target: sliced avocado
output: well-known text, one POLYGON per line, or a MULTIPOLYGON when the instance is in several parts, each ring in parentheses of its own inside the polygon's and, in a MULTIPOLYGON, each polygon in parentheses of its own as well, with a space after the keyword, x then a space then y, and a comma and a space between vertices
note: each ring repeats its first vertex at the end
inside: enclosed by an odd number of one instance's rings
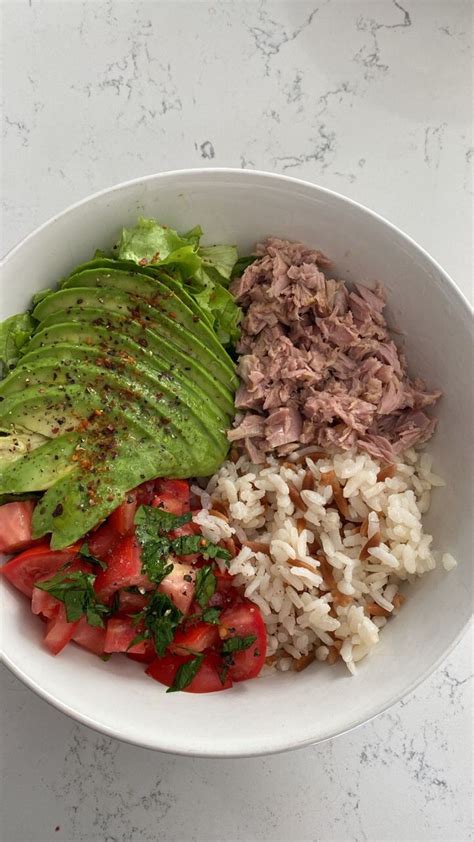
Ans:
POLYGON ((157 355, 149 352, 128 338, 115 335, 98 345, 63 343, 55 343, 33 351, 24 357, 11 375, 0 384, 0 395, 6 396, 19 388, 25 388, 33 382, 32 375, 34 367, 48 359, 55 368, 53 375, 54 382, 58 385, 58 359, 67 369, 63 376, 70 382, 71 376, 70 368, 76 361, 83 360, 100 367, 116 371, 125 370, 128 377, 139 377, 145 378, 150 388, 159 391, 162 382, 178 396, 184 395, 186 391, 197 401, 205 419, 228 427, 231 420, 229 413, 225 411, 194 381, 184 374, 180 368, 171 365, 157 355))
MULTIPOLYGON (((158 280, 175 293, 192 312, 212 328, 212 323, 208 315, 188 292, 180 281, 174 278, 163 268, 148 266, 142 267, 130 261, 121 261, 103 258, 99 258, 77 267, 70 276, 61 282, 60 287, 64 288, 74 286, 86 286, 90 283, 69 283, 73 279, 95 270, 108 270, 113 273, 119 272, 131 276, 141 276, 158 280)), ((119 278, 117 283, 115 279, 112 285, 125 289, 127 286, 121 287, 119 278)))
MULTIPOLYGON (((6 398, 19 392, 27 394, 32 387, 40 385, 49 386, 52 382, 57 387, 63 385, 82 384, 86 389, 90 388, 100 392, 104 386, 117 391, 119 401, 123 390, 136 396, 137 401, 146 400, 150 408, 155 408, 160 415, 160 424, 166 417, 167 423, 176 423, 170 416, 170 405, 174 411, 182 407, 183 411, 189 411, 190 420, 199 425, 218 447, 222 447, 225 437, 219 432, 219 426, 223 432, 229 420, 221 414, 217 415, 211 404, 206 406, 206 395, 198 395, 190 388, 185 387, 171 373, 160 376, 135 362, 133 366, 119 357, 99 357, 100 351, 86 348, 77 348, 74 357, 47 357, 25 365, 18 366, 12 374, 0 384, 0 396, 6 398)), ((193 432, 199 437, 199 429, 193 432)))
POLYGON ((69 433, 54 439, 50 439, 45 441, 31 452, 22 456, 2 469, 0 476, 0 493, 12 493, 38 491, 46 490, 59 478, 77 469, 76 464, 72 459, 81 440, 80 433, 69 433))
MULTIPOLYGON (((32 524, 34 537, 38 538, 52 532, 51 545, 52 549, 60 549, 73 543, 82 537, 112 512, 122 501, 127 491, 145 481, 159 476, 174 477, 184 476, 180 470, 181 466, 161 452, 154 442, 149 442, 148 446, 137 449, 133 439, 124 439, 121 443, 121 455, 107 464, 107 472, 100 477, 100 489, 88 473, 72 474, 62 477, 48 489, 35 509, 32 524), (100 492, 100 496, 96 496, 96 490, 100 492)), ((217 469, 219 463, 215 463, 213 470, 217 469)))
MULTIPOLYGON (((147 321, 132 320, 130 316, 112 312, 102 305, 98 299, 96 305, 91 307, 83 306, 70 307, 65 311, 57 310, 44 319, 39 327, 41 331, 54 325, 68 321, 77 322, 90 321, 92 316, 94 323, 109 329, 109 325, 118 324, 121 333, 126 334, 134 330, 140 334, 139 343, 145 345, 147 341, 145 337, 145 330, 152 330, 158 337, 162 338, 186 356, 197 359, 202 366, 219 381, 221 385, 232 393, 237 386, 237 377, 235 373, 231 374, 202 343, 182 328, 178 332, 175 324, 170 328, 169 323, 162 324, 158 318, 155 322, 149 314, 147 321)), ((33 347, 37 347, 37 333, 25 348, 25 354, 33 347)), ((91 290, 92 294, 97 291, 91 290)))
POLYGON ((45 437, 20 428, 17 428, 13 434, 10 430, 0 430, 0 464, 7 465, 17 460, 38 447, 45 442, 45 437))
POLYGON ((193 346, 198 343, 207 351, 207 355, 218 365, 222 375, 221 379, 227 386, 230 377, 235 379, 235 365, 215 335, 206 324, 196 318, 174 294, 165 288, 165 296, 157 298, 153 306, 142 299, 116 289, 112 286, 100 287, 77 287, 61 290, 42 300, 33 310, 33 317, 42 322, 53 314, 68 312, 71 308, 98 307, 121 315, 140 324, 145 327, 157 325, 167 338, 179 347, 188 352, 190 338, 193 346))
POLYGON ((81 429, 91 413, 100 412, 95 417, 95 426, 101 429, 106 427, 105 423, 109 418, 115 439, 126 435, 130 418, 135 419, 138 426, 150 437, 164 440, 168 449, 173 453, 179 443, 181 457, 191 470, 189 476, 206 466, 209 461, 213 464, 216 453, 223 461, 228 449, 228 441, 224 431, 211 430, 195 413, 178 398, 171 394, 166 395, 164 385, 160 385, 161 393, 159 399, 139 382, 127 379, 124 375, 79 363, 75 368, 73 376, 74 385, 48 387, 52 371, 45 378, 45 386, 32 385, 26 393, 16 393, 0 402, 0 424, 15 426, 19 424, 34 432, 53 437, 74 429, 81 429))
POLYGON ((140 353, 153 368, 155 355, 159 356, 162 363, 168 365, 170 370, 183 372, 183 376, 193 381, 219 408, 230 416, 234 414, 233 391, 226 387, 193 356, 186 355, 150 329, 143 329, 134 322, 127 322, 112 313, 104 318, 103 311, 86 308, 83 313, 84 321, 70 321, 52 325, 36 333, 28 345, 22 361, 26 363, 34 354, 44 350, 49 354, 48 347, 54 344, 68 342, 90 346, 111 347, 118 351, 122 349, 126 353, 130 353, 138 358, 140 353))

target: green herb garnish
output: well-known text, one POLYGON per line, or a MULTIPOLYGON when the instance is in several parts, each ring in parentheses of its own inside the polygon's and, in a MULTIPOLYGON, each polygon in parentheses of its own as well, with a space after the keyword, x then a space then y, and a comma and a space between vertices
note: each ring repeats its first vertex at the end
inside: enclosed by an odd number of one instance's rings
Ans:
POLYGON ((86 560, 90 563, 97 565, 103 570, 107 570, 107 564, 100 559, 90 554, 89 547, 87 542, 82 544, 82 545, 79 551, 79 555, 80 555, 86 560))
POLYGON ((48 580, 35 583, 36 587, 49 593, 55 598, 64 603, 68 622, 74 622, 85 616, 88 624, 94 627, 104 627, 103 616, 110 614, 110 609, 98 601, 93 586, 95 579, 94 575, 80 571, 68 572, 63 570, 48 580))
POLYGON ((247 649, 256 641, 257 637, 254 635, 242 636, 244 637, 237 636, 231 637, 225 640, 222 645, 222 654, 230 654, 234 652, 242 651, 247 649))
POLYGON ((159 656, 163 656, 167 647, 173 640, 175 632, 182 619, 183 615, 168 596, 155 590, 150 598, 146 608, 133 617, 134 626, 144 622, 144 631, 136 636, 129 646, 129 648, 142 641, 151 639, 159 656))
POLYGON ((231 558, 231 554, 225 549, 216 544, 208 541, 201 535, 184 536, 175 539, 170 542, 171 551, 178 555, 188 555, 194 553, 199 553, 206 558, 214 559, 217 558, 227 561, 231 558))
POLYGON ((216 625, 219 623, 219 618, 221 609, 214 607, 209 607, 202 612, 201 619, 203 622, 216 625))
POLYGON ((208 541, 201 535, 189 535, 171 539, 168 533, 191 521, 193 516, 191 512, 178 516, 151 506, 140 506, 135 516, 136 536, 141 546, 141 558, 143 571, 153 583, 159 584, 173 569, 173 564, 169 562, 169 555, 185 556, 195 553, 199 553, 208 558, 218 558, 227 561, 232 557, 228 551, 208 541))
POLYGON ((232 269, 231 278, 241 277, 247 267, 253 263, 258 259, 258 255, 250 255, 241 257, 236 261, 232 269))
POLYGON ((210 566, 204 566, 198 570, 196 574, 195 593, 195 599, 203 610, 208 605, 209 601, 214 594, 216 589, 217 581, 215 576, 210 566))
POLYGON ((194 657, 180 666, 177 671, 174 678, 173 683, 167 690, 166 693, 180 691, 186 688, 191 682, 198 672, 204 659, 204 654, 199 654, 194 657))
POLYGON ((157 535, 164 535, 192 520, 192 514, 191 512, 178 516, 152 506, 142 505, 137 510, 134 521, 136 526, 136 534, 138 539, 141 544, 146 543, 147 541, 156 539, 157 535))

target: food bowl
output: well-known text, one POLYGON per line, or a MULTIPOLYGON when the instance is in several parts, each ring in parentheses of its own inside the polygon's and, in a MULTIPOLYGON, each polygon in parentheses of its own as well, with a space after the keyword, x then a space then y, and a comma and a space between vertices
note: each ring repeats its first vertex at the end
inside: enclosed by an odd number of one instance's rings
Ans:
POLYGON ((471 616, 472 592, 471 555, 471 493, 472 459, 471 372, 472 326, 470 306, 441 267, 406 235, 376 214, 342 196, 312 184, 279 175, 241 170, 208 169, 170 172, 138 179, 98 193, 66 210, 32 233, 5 258, 3 269, 1 318, 26 309, 34 292, 53 284, 77 264, 90 258, 95 248, 114 243, 122 227, 132 225, 139 215, 153 216, 182 231, 200 223, 209 242, 235 242, 241 254, 247 254, 256 242, 271 235, 300 240, 323 251, 333 259, 335 277, 366 282, 382 281, 388 293, 388 322, 400 331, 411 369, 444 392, 438 407, 439 427, 429 449, 435 457, 435 469, 448 483, 435 496, 425 525, 440 550, 452 552, 459 564, 449 575, 439 568, 410 587, 410 597, 400 615, 388 624, 374 653, 362 662, 355 678, 342 667, 314 663, 303 672, 273 675, 240 684, 229 691, 206 695, 166 694, 161 686, 147 678, 138 664, 121 657, 106 662, 72 645, 55 659, 43 648, 41 623, 31 614, 29 601, 2 581, 2 639, 5 664, 25 683, 60 710, 101 732, 149 748, 187 755, 223 757, 260 755, 300 747, 339 735, 372 718, 409 693, 439 665, 460 638, 471 616))

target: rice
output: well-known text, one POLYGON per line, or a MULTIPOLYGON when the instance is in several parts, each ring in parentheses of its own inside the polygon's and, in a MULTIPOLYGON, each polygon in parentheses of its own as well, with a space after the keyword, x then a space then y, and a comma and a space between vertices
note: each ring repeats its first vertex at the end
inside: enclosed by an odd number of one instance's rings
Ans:
MULTIPOLYGON (((427 453, 408 449, 388 477, 379 479, 383 465, 370 455, 353 450, 323 455, 309 447, 293 452, 284 463, 270 456, 264 466, 254 466, 245 455, 225 463, 204 488, 193 486, 193 492, 200 497, 202 508, 194 517, 205 537, 214 542, 233 538, 239 551, 227 567, 246 598, 259 607, 267 627, 269 665, 266 671, 300 669, 312 660, 328 663, 342 661, 353 675, 356 663, 366 657, 378 643, 380 631, 399 610, 404 598, 399 588, 436 567, 431 536, 423 531, 422 516, 429 507, 432 488, 445 484, 433 471, 433 458, 427 453), (348 505, 342 504, 325 475, 333 471, 348 505), (224 504, 228 519, 210 512, 217 503, 224 504), (302 486, 310 471, 312 489, 302 486)), ((446 551, 440 560, 445 570, 452 570, 457 561, 446 551)))

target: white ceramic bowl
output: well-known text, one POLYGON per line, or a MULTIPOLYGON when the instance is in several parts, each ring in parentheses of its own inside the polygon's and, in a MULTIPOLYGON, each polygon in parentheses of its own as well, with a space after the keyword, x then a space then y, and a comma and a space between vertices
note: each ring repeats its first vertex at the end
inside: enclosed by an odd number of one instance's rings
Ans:
POLYGON ((166 695, 160 686, 146 677, 140 665, 121 657, 105 663, 73 645, 55 659, 41 646, 42 624, 31 614, 27 600, 2 582, 2 618, 4 659, 14 673, 46 700, 78 720, 102 732, 139 745, 175 753, 222 757, 257 755, 303 746, 338 735, 372 718, 414 689, 446 656, 464 631, 471 613, 471 493, 472 459, 470 398, 472 391, 470 356, 472 339, 470 307, 445 272, 411 239, 376 214, 338 194, 295 179, 251 171, 208 169, 163 173, 119 185, 76 204, 31 234, 6 257, 3 272, 3 317, 26 309, 34 292, 55 282, 75 265, 90 258, 95 248, 112 245, 123 225, 132 225, 139 214, 154 216, 183 231, 199 223, 209 241, 237 243, 241 254, 249 253, 255 242, 272 234, 317 246, 335 261, 335 274, 350 280, 382 280, 389 294, 390 321, 404 330, 410 367, 445 392, 439 407, 439 427, 431 447, 436 459, 436 470, 447 479, 447 488, 436 493, 426 522, 438 548, 452 552, 460 564, 449 575, 438 569, 415 584, 401 615, 384 629, 377 651, 360 665, 357 677, 352 678, 342 667, 329 668, 315 664, 300 674, 283 674, 239 684, 230 691, 202 696, 183 693, 166 695))

